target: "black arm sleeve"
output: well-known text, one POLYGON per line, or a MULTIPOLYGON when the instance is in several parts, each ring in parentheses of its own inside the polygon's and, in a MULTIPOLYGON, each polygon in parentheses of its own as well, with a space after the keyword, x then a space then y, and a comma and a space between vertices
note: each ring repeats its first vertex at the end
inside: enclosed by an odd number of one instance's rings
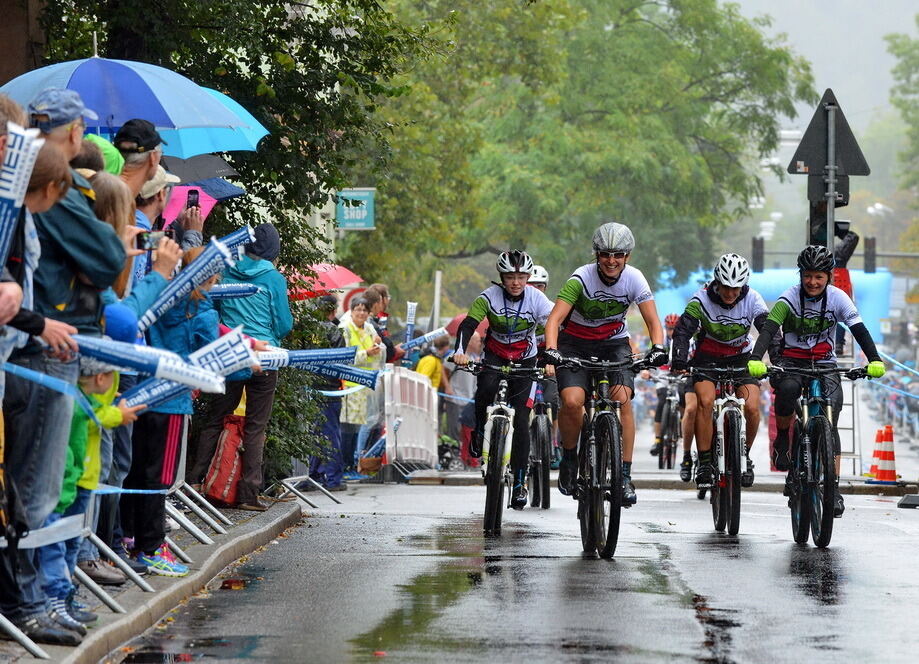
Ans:
POLYGON ((834 258, 836 267, 845 268, 848 262, 855 250, 859 241, 859 236, 852 231, 848 231, 840 241, 835 244, 834 249, 834 258))
POLYGON ((688 362, 689 347, 691 338, 696 332, 700 324, 699 320, 684 312, 679 319, 674 331, 672 345, 672 360, 683 363, 688 362))
POLYGON ((760 334, 752 351, 750 359, 761 360, 768 348, 774 336, 779 330, 779 324, 774 321, 767 318, 762 324, 759 330, 760 334))
POLYGON ((881 361, 880 357, 874 342, 869 332, 864 323, 858 323, 849 328, 853 336, 864 353, 870 362, 881 361))
POLYGON ((753 326, 757 331, 761 333, 764 324, 768 317, 768 313, 762 313, 753 320, 753 326))
POLYGON ((467 315, 458 327, 455 348, 455 353, 465 354, 468 343, 481 321, 476 320, 472 317, 467 315))
POLYGON ((20 308, 19 312, 6 324, 9 326, 33 336, 38 336, 43 333, 45 326, 45 320, 43 316, 27 309, 20 308))

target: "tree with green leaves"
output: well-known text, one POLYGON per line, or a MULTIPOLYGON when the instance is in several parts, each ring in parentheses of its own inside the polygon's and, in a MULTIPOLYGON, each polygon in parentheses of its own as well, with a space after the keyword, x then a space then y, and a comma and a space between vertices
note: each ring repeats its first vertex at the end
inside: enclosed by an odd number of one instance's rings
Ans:
MULTIPOLYGON (((903 169, 902 181, 904 186, 913 187, 919 184, 919 39, 899 33, 886 36, 888 51, 898 59, 892 71, 895 84, 891 92, 891 101, 899 111, 907 126, 907 144, 899 155, 903 169)), ((919 13, 914 21, 919 28, 919 13)))
POLYGON ((632 226, 639 241, 634 263, 652 276, 670 268, 679 279, 711 259, 713 234, 745 213, 750 197, 760 193, 759 158, 775 150, 782 116, 794 117, 796 100, 816 101, 809 65, 780 41, 765 37, 766 20, 742 18, 737 7, 708 0, 645 2, 638 0, 581 0, 523 5, 515 1, 450 3, 426 2, 421 19, 459 7, 444 42, 453 49, 445 61, 434 58, 414 68, 408 78, 413 89, 429 91, 422 109, 405 108, 420 101, 414 97, 392 99, 385 105, 405 121, 415 118, 407 133, 395 132, 388 180, 378 182, 380 242, 361 235, 346 243, 345 254, 358 268, 388 279, 399 291, 399 279, 408 277, 408 288, 420 288, 435 268, 448 270, 447 295, 462 303, 450 287, 487 261, 475 259, 511 246, 526 249, 559 276, 588 259, 590 231, 602 220, 616 218, 632 226), (406 275, 402 265, 406 254, 412 255, 412 274, 406 275), (542 12, 535 35, 528 24, 536 18, 542 12))

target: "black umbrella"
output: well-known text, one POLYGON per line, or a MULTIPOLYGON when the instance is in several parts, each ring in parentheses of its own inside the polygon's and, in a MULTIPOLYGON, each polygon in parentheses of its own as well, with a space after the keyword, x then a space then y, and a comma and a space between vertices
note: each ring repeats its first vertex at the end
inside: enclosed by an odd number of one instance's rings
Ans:
POLYGON ((164 155, 161 159, 162 164, 166 170, 180 178, 181 183, 195 182, 212 178, 238 177, 238 173, 223 159, 213 154, 206 154, 184 159, 164 155))

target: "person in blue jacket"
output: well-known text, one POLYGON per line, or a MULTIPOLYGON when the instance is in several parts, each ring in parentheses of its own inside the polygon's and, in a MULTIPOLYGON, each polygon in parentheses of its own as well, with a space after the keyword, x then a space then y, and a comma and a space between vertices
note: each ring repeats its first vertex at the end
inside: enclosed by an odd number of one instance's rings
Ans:
MULTIPOLYGON (((199 484, 207 471, 223 428, 224 418, 236 409, 245 389, 246 409, 242 446, 242 471, 237 490, 237 508, 252 511, 264 511, 268 507, 257 499, 262 485, 262 461, 267 425, 272 409, 278 377, 277 371, 264 371, 241 380, 227 380, 225 394, 213 397, 197 444, 195 464, 186 477, 189 484, 199 484)), ((254 242, 246 246, 246 254, 235 266, 225 270, 222 283, 242 283, 260 285, 260 292, 251 297, 223 300, 219 304, 221 321, 229 327, 243 326, 244 334, 280 347, 282 339, 292 330, 293 320, 289 305, 286 280, 274 266, 281 249, 279 233, 271 223, 256 226, 254 242)))
MULTIPOLYGON (((123 486, 129 489, 168 489, 175 481, 182 449, 193 408, 191 392, 187 392, 165 403, 151 407, 142 413, 134 424, 132 439, 133 446, 131 467, 123 486)), ((165 494, 124 494, 121 499, 121 524, 125 537, 133 538, 133 550, 136 560, 145 565, 150 573, 166 576, 186 576, 188 568, 176 561, 165 544, 165 494)), ((150 346, 171 350, 187 360, 188 355, 218 338, 218 315, 207 292, 218 279, 215 275, 155 322, 148 331, 150 346)), ((204 251, 197 247, 185 253, 187 266, 204 251)))

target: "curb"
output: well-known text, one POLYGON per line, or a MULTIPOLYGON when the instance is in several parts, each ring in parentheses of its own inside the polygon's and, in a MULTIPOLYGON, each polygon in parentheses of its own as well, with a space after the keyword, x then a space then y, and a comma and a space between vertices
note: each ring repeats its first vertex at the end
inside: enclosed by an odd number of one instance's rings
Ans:
MULTIPOLYGON (((269 523, 259 525, 257 517, 238 527, 240 532, 229 531, 227 535, 214 536, 215 544, 210 546, 197 545, 189 549, 201 566, 182 579, 159 577, 145 577, 156 588, 156 593, 146 593, 135 586, 116 597, 127 610, 126 614, 111 614, 107 608, 103 609, 101 620, 112 619, 109 623, 90 629, 80 646, 73 648, 58 646, 42 646, 51 657, 51 661, 78 664, 82 662, 99 661, 123 644, 139 635, 155 624, 173 608, 202 588, 229 564, 269 542, 282 532, 301 521, 300 503, 275 503, 287 508, 278 512, 269 523)), ((42 662, 47 660, 34 659, 27 653, 18 661, 29 662, 42 662)))
MULTIPOLYGON (((919 484, 901 482, 897 485, 864 484, 857 481, 843 479, 840 483, 840 493, 848 495, 871 495, 900 496, 919 493, 919 484)), ((409 485, 432 486, 484 486, 483 480, 478 474, 444 474, 439 476, 427 475, 409 478, 409 485)), ((696 487, 691 483, 685 483, 677 478, 645 478, 633 476, 633 483, 636 489, 660 489, 696 492, 696 487)), ((752 487, 743 490, 747 492, 771 492, 782 493, 784 489, 784 481, 758 480, 752 487)), ((554 476, 550 481, 551 486, 557 486, 557 480, 554 476)))

